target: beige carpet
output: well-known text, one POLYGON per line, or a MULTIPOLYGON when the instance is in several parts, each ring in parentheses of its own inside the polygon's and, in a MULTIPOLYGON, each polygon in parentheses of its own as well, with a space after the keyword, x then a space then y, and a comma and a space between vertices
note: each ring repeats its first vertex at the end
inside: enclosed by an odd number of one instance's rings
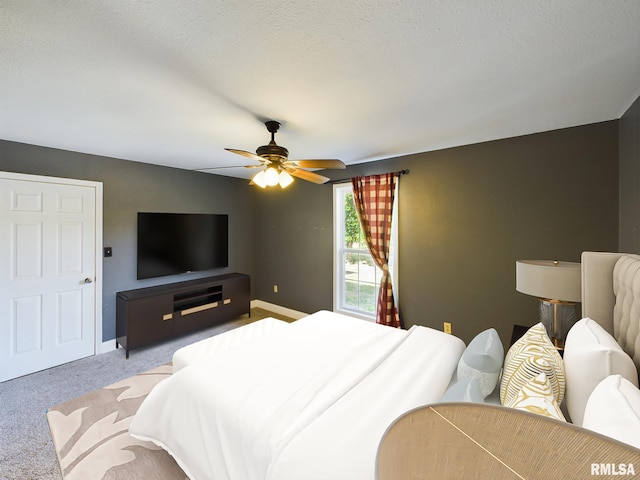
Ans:
POLYGON ((0 383, 0 480, 61 480, 62 477, 46 413, 54 405, 59 405, 70 400, 171 361, 173 353, 182 347, 269 316, 288 321, 294 321, 277 313, 259 308, 252 308, 250 317, 242 315, 232 321, 147 347, 133 350, 129 359, 125 360, 124 350, 120 349, 89 357, 11 380, 0 383))
POLYGON ((48 422, 64 480, 124 480, 141 479, 183 480, 188 478, 168 453, 149 442, 142 442, 129 435, 128 428, 132 419, 142 402, 154 386, 171 375, 172 365, 164 365, 51 408, 47 414, 48 422))

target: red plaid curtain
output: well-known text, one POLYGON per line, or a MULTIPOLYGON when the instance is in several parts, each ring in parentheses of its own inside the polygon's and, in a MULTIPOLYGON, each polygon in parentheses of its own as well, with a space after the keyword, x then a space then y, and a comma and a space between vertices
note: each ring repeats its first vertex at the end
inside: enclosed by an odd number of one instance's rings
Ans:
POLYGON ((391 224, 397 174, 392 173, 352 178, 354 201, 369 250, 375 263, 382 271, 382 277, 378 296, 377 311, 377 323, 402 328, 397 306, 393 294, 391 275, 389 271, 389 248, 391 237, 391 224))

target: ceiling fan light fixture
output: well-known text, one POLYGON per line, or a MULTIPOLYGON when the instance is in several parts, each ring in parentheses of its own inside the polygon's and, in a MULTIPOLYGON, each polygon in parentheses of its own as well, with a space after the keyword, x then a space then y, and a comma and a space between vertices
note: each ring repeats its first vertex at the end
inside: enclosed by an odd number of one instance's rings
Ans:
POLYGON ((268 167, 264 172, 264 182, 265 182, 267 186, 273 186, 277 185, 279 180, 279 176, 278 172, 275 168, 271 167, 268 167))
POLYGON ((285 171, 283 169, 278 176, 278 184, 279 182, 281 188, 285 188, 293 182, 293 177, 285 171))
POLYGON ((324 159, 288 160, 288 150, 275 142, 275 134, 279 129, 280 123, 276 121, 266 121, 265 125, 272 136, 270 142, 266 145, 258 147, 255 154, 248 151, 228 148, 226 150, 258 162, 257 164, 245 165, 246 168, 256 168, 265 169, 254 176, 250 184, 255 184, 262 188, 278 185, 284 189, 293 182, 292 175, 303 180, 319 184, 323 184, 329 181, 329 178, 305 169, 342 169, 346 167, 343 161, 335 159, 324 159))
POLYGON ((267 183, 265 179, 265 172, 266 171, 262 170, 256 174, 252 179, 252 182, 260 187, 264 189, 267 185, 267 183))

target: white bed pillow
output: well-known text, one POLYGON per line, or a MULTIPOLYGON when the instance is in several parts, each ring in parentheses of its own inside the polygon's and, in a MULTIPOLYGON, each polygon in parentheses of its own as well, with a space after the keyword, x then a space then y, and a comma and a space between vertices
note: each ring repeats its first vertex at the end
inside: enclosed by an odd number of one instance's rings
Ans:
POLYGON ((583 427, 631 445, 640 449, 640 390, 620 374, 609 376, 600 382, 593 391, 587 402, 584 414, 583 427))
POLYGON ((557 402, 547 377, 544 373, 540 373, 524 384, 518 393, 505 404, 505 406, 546 416, 562 421, 566 421, 557 402))
POLYGON ((511 401, 528 381, 542 373, 546 375, 558 404, 562 404, 565 388, 565 373, 562 358, 548 336, 544 325, 540 322, 532 327, 517 341, 511 347, 506 355, 500 388, 500 400, 503 405, 511 401))
POLYGON ((479 388, 483 398, 485 398, 493 392, 498 382, 503 363, 504 353, 504 349, 496 330, 491 328, 482 332, 475 336, 466 348, 458 364, 457 371, 457 377, 458 381, 470 379, 477 379, 479 388))
POLYGON ((588 317, 577 322, 569 331, 565 342, 564 361, 567 381, 566 404, 567 410, 572 422, 576 425, 582 426, 585 407, 590 395, 598 384, 609 375, 620 374, 634 385, 638 387, 638 376, 636 368, 631 358, 622 349, 608 332, 596 322, 588 317))

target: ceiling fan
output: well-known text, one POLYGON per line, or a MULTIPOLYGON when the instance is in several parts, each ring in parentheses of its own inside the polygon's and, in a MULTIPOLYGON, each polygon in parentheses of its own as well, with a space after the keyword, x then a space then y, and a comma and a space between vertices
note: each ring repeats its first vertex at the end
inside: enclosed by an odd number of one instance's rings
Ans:
POLYGON ((335 159, 288 160, 288 150, 275 142, 275 133, 280 129, 280 123, 276 121, 266 121, 265 126, 271 134, 271 140, 268 145, 258 147, 255 154, 247 151, 228 148, 226 150, 259 162, 259 164, 244 165, 248 168, 264 168, 253 177, 250 183, 263 187, 279 185, 284 188, 293 182, 293 177, 319 184, 325 184, 329 178, 305 169, 312 168, 345 169, 345 165, 342 161, 335 159))

